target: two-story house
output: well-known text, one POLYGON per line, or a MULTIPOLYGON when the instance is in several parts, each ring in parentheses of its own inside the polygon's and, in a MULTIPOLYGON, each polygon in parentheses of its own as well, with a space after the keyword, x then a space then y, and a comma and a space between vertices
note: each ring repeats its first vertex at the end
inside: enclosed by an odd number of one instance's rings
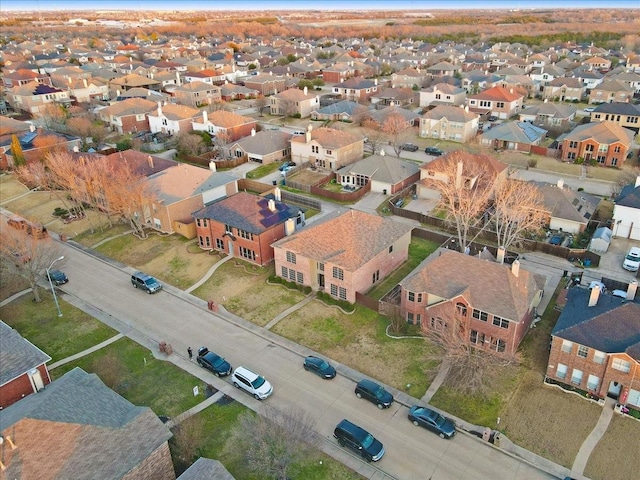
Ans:
POLYGON ((399 223, 384 217, 353 209, 333 218, 311 226, 273 243, 276 275, 316 290, 324 291, 334 298, 354 303, 358 293, 365 293, 382 281, 408 258, 408 248, 411 238, 412 226, 399 223))
POLYGON ((221 86, 213 85, 199 81, 194 81, 177 87, 173 90, 173 94, 178 104, 184 105, 196 108, 204 105, 208 105, 222 101, 221 86))
POLYGON ((225 110, 216 110, 210 113, 203 109, 202 116, 195 119, 192 123, 192 127, 194 131, 205 131, 212 135, 224 137, 226 142, 233 142, 238 140, 251 134, 252 130, 256 129, 257 122, 254 118, 244 116, 225 110))
POLYGON ((434 108, 422 115, 420 119, 419 136, 425 138, 435 138, 465 143, 474 138, 478 130, 479 124, 479 116, 469 111, 468 107, 452 106, 441 105, 434 108))
POLYGON ((507 119, 519 113, 522 109, 524 99, 524 95, 515 91, 514 89, 507 89, 496 86, 474 95, 469 95, 465 101, 470 111, 483 115, 490 115, 495 116, 501 119, 507 119))
POLYGON ((353 77, 332 86, 332 93, 339 96, 343 99, 361 103, 365 103, 370 97, 378 92, 378 83, 377 79, 370 80, 360 77, 353 77))
POLYGON ((431 76, 417 68, 408 67, 392 74, 391 79, 391 84, 393 88, 401 88, 405 87, 413 89, 415 87, 421 88, 430 77, 431 76))
POLYGON ((419 105, 423 107, 431 105, 442 105, 457 106, 464 105, 465 103, 467 93, 465 89, 460 87, 445 83, 439 83, 430 87, 421 89, 419 92, 419 105))
POLYGON ((48 85, 47 84, 35 82, 15 86, 7 91, 7 100, 9 104, 15 110, 19 110, 33 114, 44 112, 49 105, 59 104, 60 105, 67 105, 71 104, 71 99, 68 91, 48 85))
POLYGON ((98 110, 98 117, 109 126, 111 130, 116 131, 120 134, 124 134, 149 131, 149 123, 147 115, 153 112, 157 109, 157 102, 139 98, 132 98, 117 102, 107 107, 98 110))
POLYGON ((566 290, 566 302, 551 334, 552 338, 546 375, 547 379, 577 388, 599 398, 610 397, 615 399, 621 404, 640 410, 640 303, 634 301, 637 291, 637 281, 633 280, 628 286, 625 299, 602 292, 597 284, 591 289, 576 287, 566 290))
POLYGON ((618 196, 615 200, 613 215, 613 235, 623 238, 628 238, 636 240, 640 240, 640 175, 636 177, 635 184, 625 185, 618 196))
POLYGON ((363 158, 364 148, 364 141, 361 136, 348 132, 325 127, 313 129, 310 125, 304 135, 294 135, 291 140, 291 159, 298 164, 307 163, 322 169, 335 170, 363 158))
POLYGON ((542 86, 542 98, 546 100, 548 99, 560 101, 581 101, 586 94, 587 88, 581 79, 572 77, 559 77, 542 86))
POLYGON ((640 106, 625 102, 623 103, 616 102, 612 103, 605 103, 597 106, 591 114, 591 122, 611 121, 627 129, 632 130, 637 134, 640 129, 640 106))
POLYGON ((593 159, 603 166, 622 166, 635 136, 634 131, 625 128, 611 121, 603 121, 579 125, 567 134, 562 136, 561 147, 561 157, 563 161, 574 161, 580 158, 587 162, 593 159))
POLYGON ((616 80, 606 80, 591 90, 588 97, 588 103, 591 104, 609 103, 616 102, 631 102, 635 92, 633 87, 623 82, 616 80))
POLYGON ((519 113, 519 119, 524 122, 529 122, 548 130, 553 129, 557 131, 567 131, 573 127, 573 122, 576 115, 577 109, 574 105, 557 104, 545 101, 544 103, 526 108, 519 113))
POLYGON ((300 118, 305 118, 310 116, 311 112, 319 108, 320 105, 319 96, 313 93, 309 93, 306 85, 303 90, 297 88, 289 89, 274 95, 269 98, 270 113, 273 115, 296 116, 300 118))
POLYGON ((156 133, 160 132, 175 135, 179 133, 193 131, 192 122, 200 112, 198 109, 190 107, 184 105, 168 104, 163 105, 162 102, 158 102, 157 109, 147 115, 149 123, 149 128, 152 133, 156 133))
POLYGON ((518 259, 511 266, 446 249, 440 249, 425 260, 412 272, 400 282, 401 292, 400 312, 408 323, 419 325, 425 330, 437 329, 441 330, 454 329, 471 347, 506 356, 513 356, 531 324, 543 294, 545 278, 521 268, 518 259))
POLYGON ((291 152, 290 142, 291 134, 277 130, 265 130, 258 132, 253 129, 250 135, 242 138, 237 141, 230 147, 231 155, 238 158, 246 156, 249 161, 265 164, 282 161, 286 159, 290 158, 291 152))
POLYGON ((205 250, 216 250, 261 266, 271 263, 274 258, 273 242, 293 233, 297 229, 304 225, 304 213, 302 209, 283 203, 280 198, 280 191, 276 187, 274 195, 264 197, 242 192, 234 194, 210 204, 193 213, 196 223, 196 231, 199 247, 205 250))

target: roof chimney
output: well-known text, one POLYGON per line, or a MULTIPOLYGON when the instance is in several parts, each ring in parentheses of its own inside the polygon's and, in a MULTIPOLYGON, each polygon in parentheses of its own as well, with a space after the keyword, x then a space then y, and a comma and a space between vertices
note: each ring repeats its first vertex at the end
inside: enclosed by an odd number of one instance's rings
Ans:
POLYGON ((308 93, 308 89, 306 85, 303 89, 304 96, 305 95, 309 94, 308 93))
POLYGON ((313 126, 309 125, 306 132, 305 133, 305 142, 308 143, 311 141, 311 135, 312 127, 313 126))
POLYGON ((160 102, 157 102, 158 106, 157 112, 158 116, 162 116, 162 102, 158 101, 160 102))
POLYGON ((598 285, 594 285, 594 286, 591 290, 588 306, 591 307, 596 306, 598 302, 600 291, 600 286, 598 285))
POLYGON ((505 254, 506 250, 505 247, 501 246, 500 246, 497 251, 497 254, 496 259, 497 263, 502 264, 504 263, 505 254))
POLYGON ((203 110, 202 115, 203 113, 203 122, 204 124, 208 123, 208 114, 206 110, 203 110))
POLYGON ((34 124, 30 124, 29 128, 32 133, 36 131, 36 126, 34 124))
POLYGON ((155 168, 154 167, 154 164, 153 157, 149 155, 147 158, 148 164, 151 169, 155 168))
POLYGON ((632 301, 635 299, 636 294, 638 285, 638 281, 636 280, 632 280, 629 284, 627 291, 626 298, 627 300, 632 301))
POLYGON ((520 262, 516 259, 513 263, 511 269, 512 274, 516 277, 520 276, 519 275, 520 262))
POLYGON ((83 82, 84 88, 88 88, 88 83, 86 78, 83 78, 83 82))
POLYGON ((276 201, 281 201, 281 191, 277 186, 274 190, 274 196, 276 201))
POLYGON ((268 202, 268 207, 269 211, 274 212, 276 211, 275 202, 275 200, 273 199, 269 199, 268 202))
POLYGON ((564 181, 563 179, 559 179, 557 182, 557 188, 561 189, 561 191, 564 187, 564 181))
POLYGON ((215 172, 216 172, 216 168, 217 169, 215 161, 214 162, 213 160, 209 162, 209 167, 210 171, 215 172))

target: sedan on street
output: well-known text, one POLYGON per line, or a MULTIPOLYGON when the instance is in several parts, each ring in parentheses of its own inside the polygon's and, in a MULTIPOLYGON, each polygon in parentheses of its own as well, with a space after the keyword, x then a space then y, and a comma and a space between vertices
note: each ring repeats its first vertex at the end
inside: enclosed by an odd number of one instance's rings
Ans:
POLYGON ((211 351, 209 351, 207 347, 202 347, 198 349, 197 363, 204 368, 210 371, 219 377, 229 375, 232 369, 230 364, 222 357, 211 351))
POLYGON ((453 421, 430 409, 416 405, 415 405, 410 408, 408 418, 414 425, 423 427, 436 433, 442 438, 450 439, 456 434, 455 424, 453 421))
POLYGON ((327 379, 331 379, 336 376, 336 372, 335 368, 326 361, 320 358, 313 356, 307 356, 304 361, 303 366, 305 370, 314 373, 322 378, 327 379))

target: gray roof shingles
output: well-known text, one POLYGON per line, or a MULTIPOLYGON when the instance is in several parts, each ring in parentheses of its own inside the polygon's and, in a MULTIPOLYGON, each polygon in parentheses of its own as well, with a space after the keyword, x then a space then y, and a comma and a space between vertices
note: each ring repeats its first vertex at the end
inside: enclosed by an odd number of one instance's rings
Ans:
POLYGON ((1 386, 17 378, 31 370, 51 360, 51 357, 25 339, 15 330, 0 320, 0 386, 1 386))

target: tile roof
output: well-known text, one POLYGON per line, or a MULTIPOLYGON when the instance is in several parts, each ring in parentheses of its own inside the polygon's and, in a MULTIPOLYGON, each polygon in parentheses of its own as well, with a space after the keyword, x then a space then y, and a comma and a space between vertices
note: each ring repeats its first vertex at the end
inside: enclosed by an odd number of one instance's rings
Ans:
POLYGON ((633 302, 605 293, 601 293, 595 306, 589 308, 590 289, 575 287, 567 291, 567 301, 551 335, 608 353, 618 353, 625 352, 640 362, 640 303, 633 302))
POLYGON ((275 225, 283 223, 289 218, 296 218, 301 208, 288 205, 282 202, 275 201, 275 211, 268 210, 269 198, 258 196, 244 192, 240 192, 208 205, 193 213, 193 217, 207 219, 228 225, 253 234, 261 234, 275 225))
POLYGON ((274 247, 285 249, 314 260, 321 262, 329 262, 340 266, 348 271, 353 272, 361 267, 404 235, 412 230, 413 226, 399 223, 387 218, 356 210, 350 210, 338 216, 300 231, 273 244, 274 247))
POLYGON ((523 318, 536 295, 544 288, 545 279, 520 267, 518 276, 514 275, 510 266, 486 260, 445 249, 440 249, 425 260, 399 284, 408 291, 423 292, 447 299, 462 295, 475 308, 518 322, 523 318))
POLYGON ((100 480, 106 478, 121 478, 137 466, 169 439, 172 435, 170 431, 148 407, 135 406, 104 385, 96 374, 88 374, 79 368, 75 368, 50 384, 36 395, 30 395, 3 410, 0 419, 0 431, 20 439, 16 450, 4 449, 3 463, 6 467, 2 474, 7 478, 31 478, 48 479, 71 478, 75 480, 100 480), (42 455, 44 443, 49 454, 42 455))
POLYGON ((1 386, 17 378, 31 370, 51 360, 51 357, 23 337, 19 333, 4 322, 0 321, 0 386, 1 386))

